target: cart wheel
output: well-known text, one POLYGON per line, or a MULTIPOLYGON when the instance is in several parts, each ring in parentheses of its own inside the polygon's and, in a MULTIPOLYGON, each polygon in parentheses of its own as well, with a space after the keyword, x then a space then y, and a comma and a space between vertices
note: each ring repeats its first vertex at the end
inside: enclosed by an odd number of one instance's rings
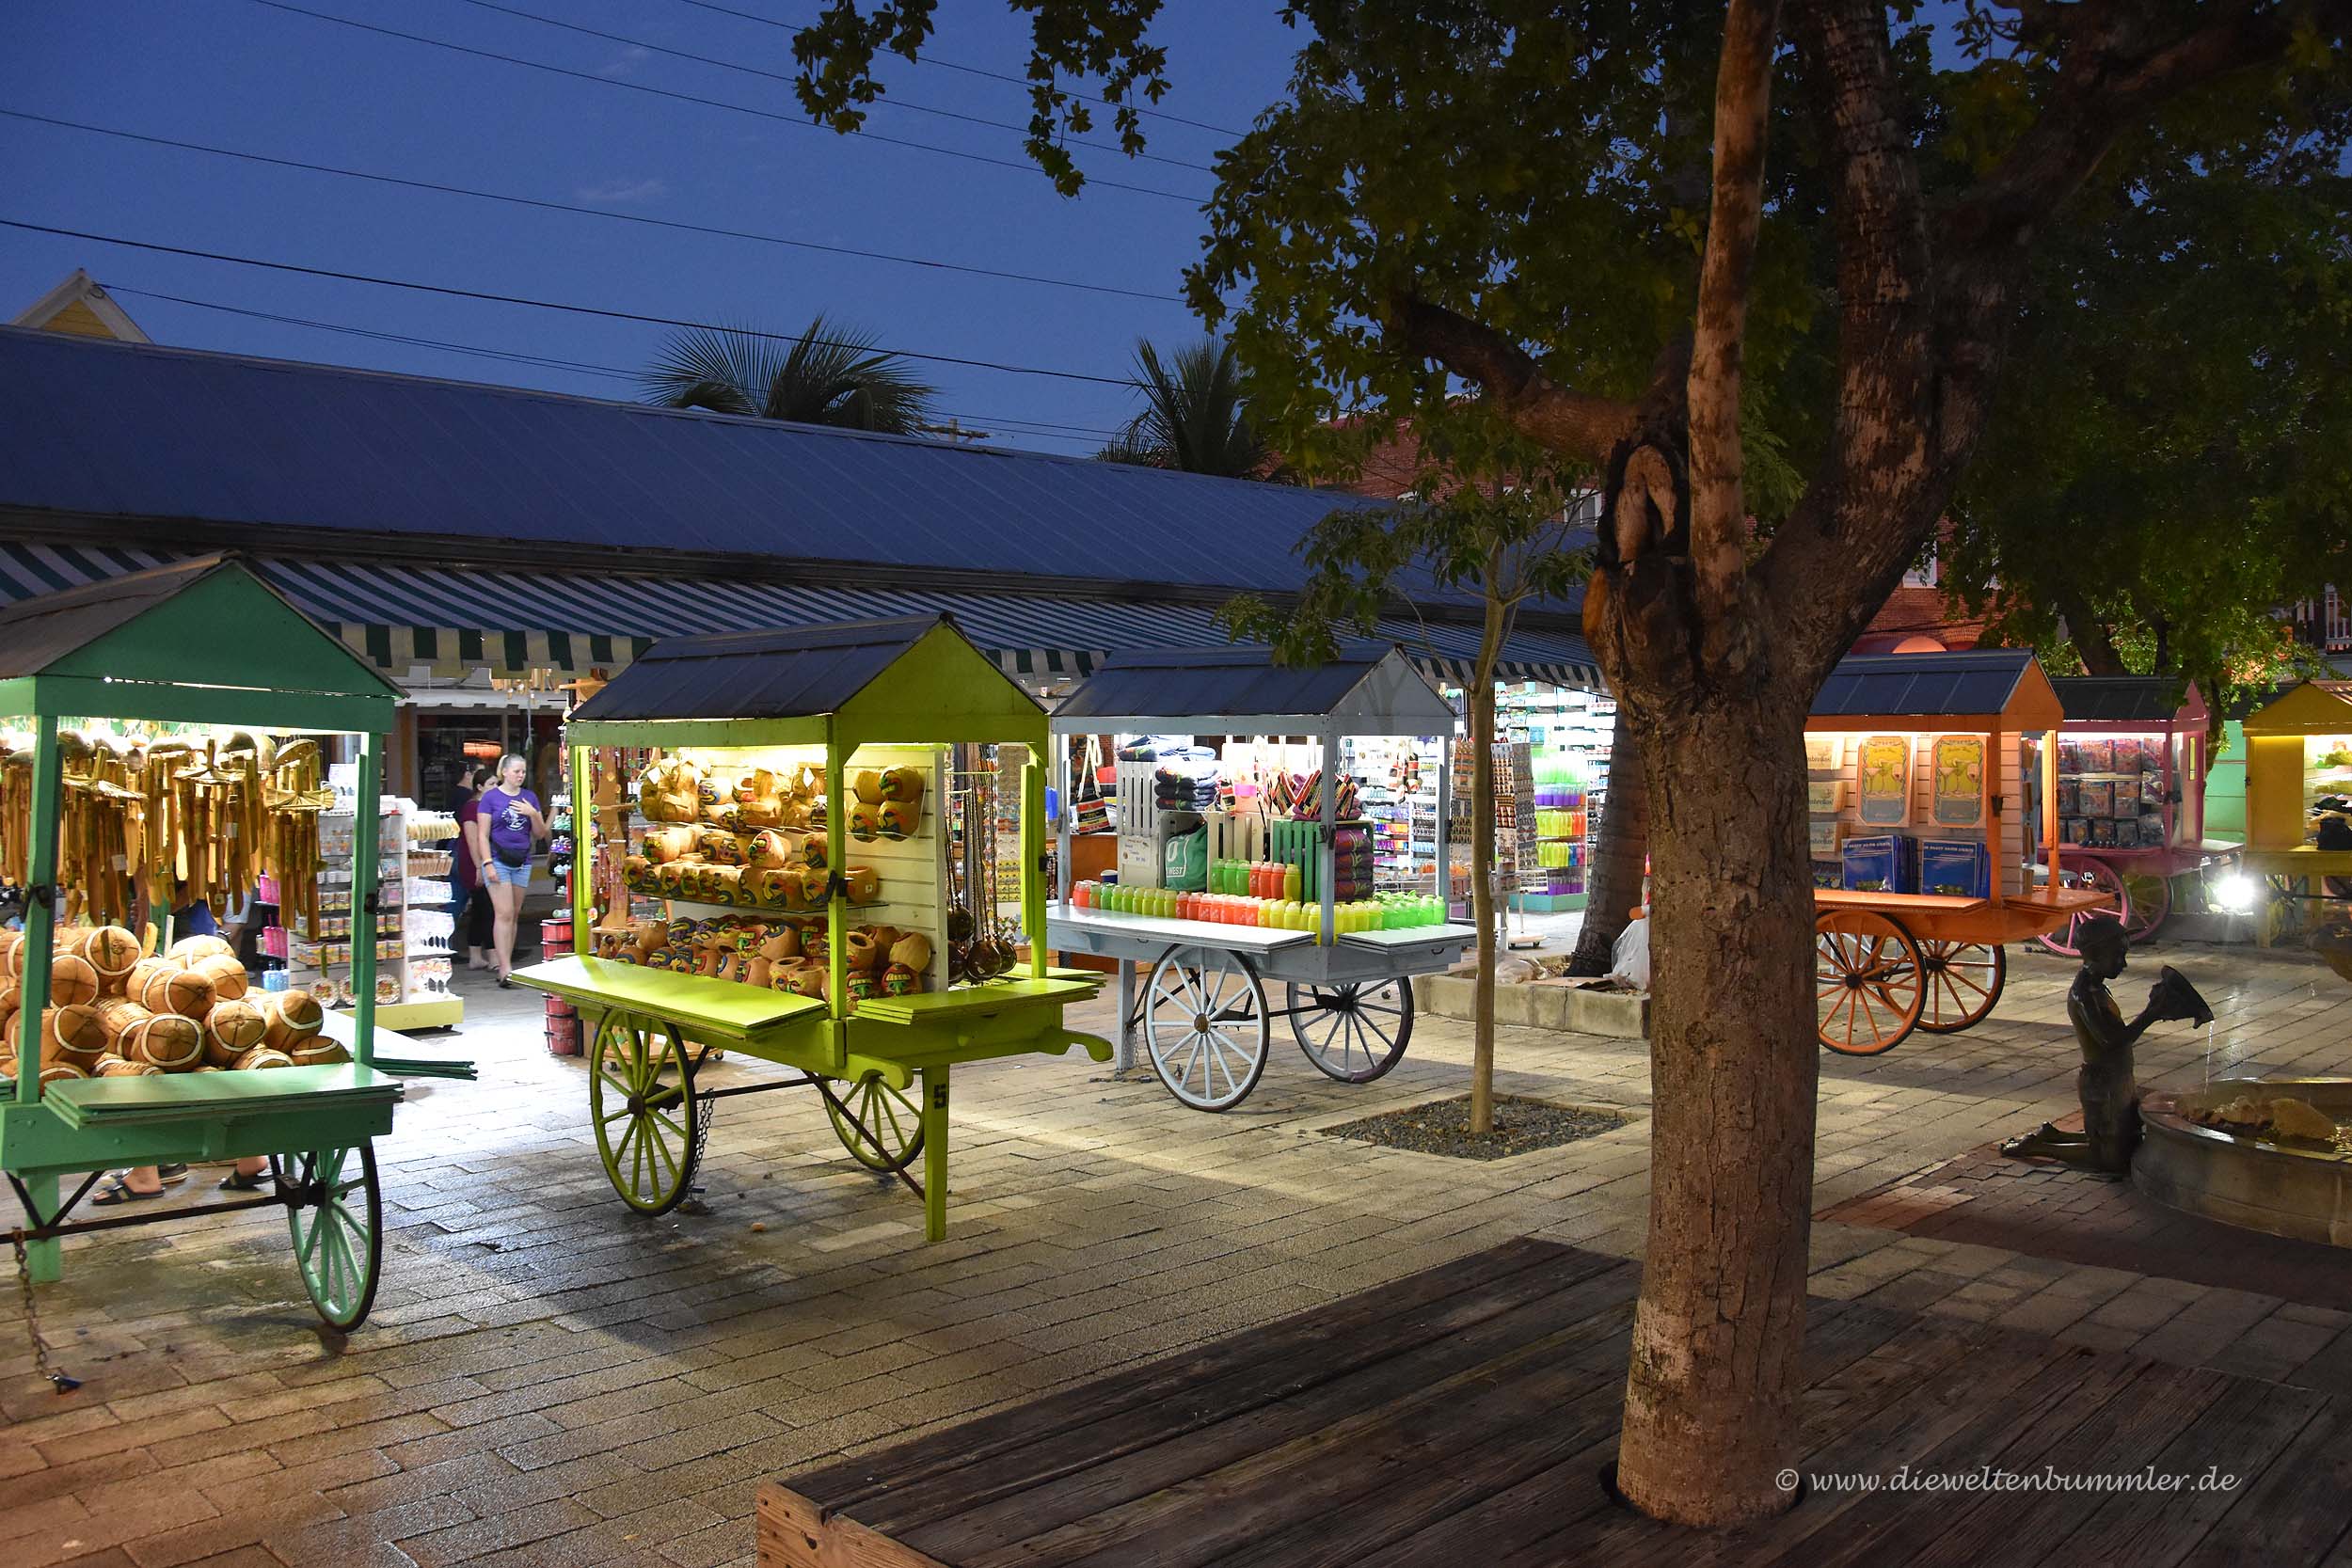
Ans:
POLYGON ((2006 948, 1990 944, 1923 939, 1916 942, 1926 992, 1917 1027, 1931 1034, 1951 1034, 1968 1028, 1988 1015, 2003 991, 2006 976, 2006 948))
POLYGON ((1203 1111, 1223 1111, 1242 1101, 1252 1091, 1263 1069, 1268 1048, 1267 1002, 1255 968, 1241 955, 1211 951, 1188 965, 1173 951, 1154 969, 1143 1004, 1146 1042, 1155 1070, 1165 1085, 1182 1103, 1203 1111))
POLYGON ((671 1026, 611 1012, 598 1024, 591 1078, 591 1109, 598 1148, 609 1179, 623 1200, 643 1214, 668 1213, 689 1196, 707 1132, 707 1115, 696 1094, 682 1043, 671 1026))
POLYGON ((1924 997, 1917 949, 1905 928, 1890 916, 1867 909, 1826 911, 1817 919, 1817 989, 1820 1043, 1841 1055, 1875 1056, 1891 1049, 1908 1035, 1920 1017, 1924 997))
POLYGON ((1387 1073, 1405 1053, 1415 1018, 1409 979, 1391 978, 1366 984, 1351 983, 1329 988, 1287 984, 1285 1000, 1291 1030, 1309 1061, 1326 1074, 1343 1083, 1369 1083, 1387 1073))
POLYGON ((345 1332, 356 1328, 369 1316, 379 1275, 382 1240, 380 1189, 371 1145, 363 1144, 356 1148, 331 1148, 270 1158, 279 1195, 288 1203, 288 1222, 298 1268, 316 1310, 330 1326, 345 1332))
POLYGON ((2126 901, 2125 928, 2127 938, 2133 944, 2148 942, 2168 918, 2171 909, 2170 879, 2159 873, 2141 871, 2125 871, 2122 875, 2126 901))
POLYGON ((870 1170, 888 1175, 906 1170, 922 1152, 924 1137, 920 1106, 904 1093, 889 1085, 877 1071, 837 1090, 820 1077, 818 1085, 833 1128, 850 1156, 870 1170))
POLYGON ((2099 906, 2075 913, 2065 926, 2036 938, 2048 950, 2068 958, 2079 957, 2078 927, 2086 919, 2111 918, 2122 921, 2129 932, 2133 918, 2130 892, 2114 868, 2103 860, 2086 857, 2078 864, 2062 872, 2059 881, 2060 887, 2098 893, 2105 901, 2099 906))

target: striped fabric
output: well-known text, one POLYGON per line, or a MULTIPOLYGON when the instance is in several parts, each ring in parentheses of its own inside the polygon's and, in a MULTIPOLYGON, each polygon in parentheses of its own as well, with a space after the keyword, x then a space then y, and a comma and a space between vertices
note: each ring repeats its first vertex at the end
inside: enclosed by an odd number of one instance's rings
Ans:
MULTIPOLYGON (((395 678, 421 667, 446 680, 485 668, 500 678, 521 678, 535 669, 570 676, 596 667, 612 673, 661 636, 948 612, 1009 674, 1036 683, 1085 676, 1107 652, 1224 643, 1211 606, 1170 602, 1117 602, 1056 596, 805 586, 723 579, 612 577, 262 557, 253 562, 295 605, 395 678)), ((176 555, 112 547, 0 543, 0 597, 8 602, 166 562, 176 555)), ((1500 677, 1579 688, 1600 684, 1580 638, 1529 630, 1514 637, 1500 677)), ((1404 619, 1379 628, 1433 677, 1462 686, 1474 667, 1479 628, 1404 619)))

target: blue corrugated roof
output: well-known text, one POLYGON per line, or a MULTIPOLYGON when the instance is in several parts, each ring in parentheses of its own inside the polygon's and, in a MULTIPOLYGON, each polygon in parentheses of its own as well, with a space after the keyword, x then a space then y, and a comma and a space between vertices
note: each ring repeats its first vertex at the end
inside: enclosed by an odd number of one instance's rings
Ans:
POLYGON ((1820 689, 1811 707, 1812 716, 1875 715, 1920 718, 2002 713, 2035 658, 2029 650, 2003 650, 1851 656, 1840 661, 1820 689))
POLYGON ((1188 648, 1164 648, 1114 655, 1055 710, 1055 721, 1187 718, 1315 719, 1342 713, 1452 726, 1454 715, 1440 694, 1404 664, 1399 647, 1384 641, 1355 641, 1340 643, 1327 662, 1311 665, 1279 665, 1266 645, 1228 643, 1188 648), (1387 681, 1374 680, 1391 660, 1387 681))
POLYGON ((755 630, 668 639, 655 644, 578 708, 575 717, 582 721, 802 718, 838 711, 936 626, 955 624, 946 616, 934 615, 772 630, 755 630))
POLYGON ((651 407, 528 390, 0 327, 0 507, 343 531, 917 563, 921 566, 1280 590, 1303 579, 1294 544, 1330 510, 1378 504, 1349 495, 1055 456, 651 407))

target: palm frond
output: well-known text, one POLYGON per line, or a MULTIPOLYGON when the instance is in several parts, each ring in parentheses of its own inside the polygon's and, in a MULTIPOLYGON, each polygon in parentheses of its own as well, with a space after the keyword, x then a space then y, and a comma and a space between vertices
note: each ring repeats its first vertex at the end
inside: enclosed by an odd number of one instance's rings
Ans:
POLYGON ((910 433, 928 417, 935 388, 909 373, 898 356, 876 349, 869 335, 829 327, 820 313, 796 340, 734 327, 693 329, 675 337, 641 378, 648 401, 671 407, 692 407, 767 419, 900 434, 910 433))

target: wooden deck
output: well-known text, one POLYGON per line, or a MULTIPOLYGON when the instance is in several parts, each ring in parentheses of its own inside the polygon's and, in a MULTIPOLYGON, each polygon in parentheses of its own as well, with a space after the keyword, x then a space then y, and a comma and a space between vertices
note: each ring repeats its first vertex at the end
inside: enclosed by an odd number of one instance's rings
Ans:
POLYGON ((2118 1562, 2144 1568, 2352 1563, 2352 1400, 2058 1344, 2038 1337, 1832 1301, 1812 1306, 1801 1437, 1806 1472, 1881 1476, 1999 1469, 2082 1477, 2224 1472, 2243 1478, 2233 1490, 1938 1493, 1816 1489, 1789 1514, 1738 1532, 1671 1529, 1613 1505, 1598 1480, 1614 1451, 1636 1269, 1564 1245, 1522 1240, 1298 1317, 925 1437, 764 1485, 757 1505, 761 1568, 948 1568, 1318 1565, 1384 1568, 1486 1568, 1573 1562, 1959 1565, 2118 1562))

